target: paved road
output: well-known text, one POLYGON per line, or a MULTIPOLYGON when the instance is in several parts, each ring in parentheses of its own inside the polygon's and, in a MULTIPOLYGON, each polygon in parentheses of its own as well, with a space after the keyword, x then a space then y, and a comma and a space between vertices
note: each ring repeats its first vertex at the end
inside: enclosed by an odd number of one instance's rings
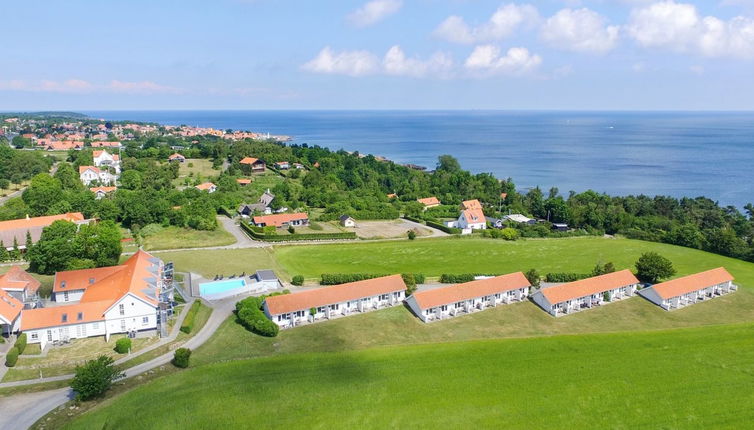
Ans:
MULTIPOLYGON (((73 397, 69 388, 15 395, 0 399, 0 430, 15 430, 28 428, 38 420, 51 411, 65 403, 73 397)), ((229 317, 234 309, 235 303, 241 297, 236 297, 212 304, 214 310, 202 329, 193 337, 182 346, 195 349, 211 338, 214 333, 224 320, 229 317)), ((157 367, 170 363, 173 357, 173 352, 169 352, 154 359, 130 368, 125 371, 126 378, 134 377, 157 367)), ((33 381, 36 383, 61 379, 61 377, 33 381)))

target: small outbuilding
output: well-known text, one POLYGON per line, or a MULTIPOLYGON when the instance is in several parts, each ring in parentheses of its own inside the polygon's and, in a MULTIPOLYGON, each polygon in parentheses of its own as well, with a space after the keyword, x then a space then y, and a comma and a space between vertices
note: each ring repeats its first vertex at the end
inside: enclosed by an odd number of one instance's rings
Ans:
POLYGON ((350 216, 344 214, 339 218, 341 226, 349 228, 353 228, 356 227, 356 223, 354 219, 350 216))

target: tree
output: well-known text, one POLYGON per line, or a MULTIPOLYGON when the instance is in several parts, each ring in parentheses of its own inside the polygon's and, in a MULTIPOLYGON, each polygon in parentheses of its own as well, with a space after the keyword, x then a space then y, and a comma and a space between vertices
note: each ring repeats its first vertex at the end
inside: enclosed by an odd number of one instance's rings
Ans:
POLYGON ((445 172, 455 172, 461 170, 461 166, 457 159, 450 155, 441 155, 438 157, 437 170, 445 172))
POLYGON ((15 261, 20 259, 21 255, 17 239, 15 236, 13 242, 13 247, 11 253, 11 260, 15 261))
POLYGON ((8 261, 10 257, 8 252, 3 242, 4 241, 0 241, 0 262, 4 262, 8 261))
POLYGON ((178 348, 175 352, 172 362, 176 367, 183 368, 187 368, 189 365, 190 358, 192 351, 188 348, 178 348))
POLYGON ((1 179, 0 180, 0 189, 6 190, 7 189, 10 187, 11 183, 8 179, 4 178, 3 178, 1 179))
POLYGON ((44 228, 39 240, 28 252, 28 260, 30 264, 30 271, 41 274, 46 274, 51 275, 58 271, 66 270, 71 259, 75 256, 73 244, 77 227, 74 223, 62 220, 57 220, 49 226, 44 228))
POLYGON ((71 164, 63 162, 58 164, 54 177, 56 179, 60 182, 61 186, 64 190, 78 190, 84 187, 81 181, 79 176, 71 164))
POLYGON ((536 269, 533 268, 529 270, 524 274, 527 279, 531 285, 532 287, 539 288, 541 283, 541 277, 539 273, 536 269))
POLYGON ((409 240, 415 240, 416 236, 416 232, 413 230, 409 230, 407 234, 409 240))
POLYGON ((142 177, 140 172, 136 170, 125 170, 120 177, 121 187, 125 189, 134 190, 138 189, 142 187, 142 177))
POLYGON ((28 251, 32 248, 33 244, 33 242, 31 234, 28 230, 26 234, 25 247, 25 252, 24 257, 28 262, 28 251))
POLYGON ((74 377, 71 383, 71 388, 76 392, 76 399, 80 401, 92 399, 101 396, 111 387, 113 382, 126 376, 125 374, 115 367, 114 360, 110 357, 102 355, 96 359, 87 361, 83 366, 77 366, 74 377))
POLYGON ((666 279, 673 276, 676 272, 670 260, 654 252, 643 253, 635 264, 637 271, 637 276, 642 282, 656 283, 662 279, 666 279))
POLYGON ((608 262, 604 264, 598 262, 592 271, 591 276, 599 276, 604 274, 611 273, 615 271, 615 267, 613 263, 612 262, 608 262))
POLYGON ((291 284, 295 286, 302 286, 304 282, 304 277, 301 275, 296 275, 292 277, 291 284))
POLYGON ((62 187, 60 181, 43 172, 33 177, 29 186, 22 194, 23 201, 27 204, 31 211, 33 216, 38 216, 47 214, 50 207, 63 200, 64 196, 62 187))

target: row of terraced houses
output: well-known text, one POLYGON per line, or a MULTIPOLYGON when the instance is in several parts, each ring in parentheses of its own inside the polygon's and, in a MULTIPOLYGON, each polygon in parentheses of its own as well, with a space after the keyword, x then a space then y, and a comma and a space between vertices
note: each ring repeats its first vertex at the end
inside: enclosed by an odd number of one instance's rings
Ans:
POLYGON ((733 277, 722 267, 640 289, 641 284, 630 270, 624 270, 567 283, 541 288, 535 291, 522 272, 475 280, 470 282, 424 290, 405 297, 406 286, 400 274, 266 298, 263 305, 265 315, 282 328, 286 328, 404 304, 423 322, 437 321, 513 303, 531 300, 549 314, 556 317, 579 312, 623 300, 638 294, 666 310, 678 309, 698 302, 722 296, 736 290, 733 277))

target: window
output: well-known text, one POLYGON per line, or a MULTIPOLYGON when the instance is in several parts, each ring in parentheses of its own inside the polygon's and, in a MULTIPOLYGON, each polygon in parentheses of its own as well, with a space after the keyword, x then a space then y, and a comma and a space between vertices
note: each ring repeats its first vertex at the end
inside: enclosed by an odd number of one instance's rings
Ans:
POLYGON ((323 307, 318 307, 317 310, 317 312, 321 313, 325 311, 325 308, 323 307))
POLYGON ((463 302, 456 302, 454 306, 456 309, 461 308, 465 305, 464 304, 463 302))
POLYGON ((47 330, 47 339, 48 341, 52 341, 53 339, 52 335, 52 331, 51 330, 47 330))
POLYGON ((94 330, 98 330, 98 322, 94 322, 92 325, 92 329, 94 330))
MULTIPOLYGON (((125 311, 123 303, 119 304, 119 313, 121 316, 125 314, 125 311)), ((125 322, 122 323, 125 324, 125 322)))
POLYGON ((33 332, 31 335, 31 339, 34 340, 38 340, 38 334, 37 332, 33 332))
POLYGON ((66 323, 68 319, 66 313, 63 313, 61 318, 62 322, 62 323, 66 323))
POLYGON ((142 325, 147 325, 149 322, 149 318, 150 317, 146 316, 142 318, 142 325))
POLYGON ((93 284, 95 282, 95 278, 89 278, 89 284, 93 284))
POLYGON ((60 285, 61 288, 65 288, 66 286, 66 281, 62 281, 60 285))
POLYGON ((121 331, 126 331, 126 323, 125 319, 123 319, 120 321, 121 331))
POLYGON ((448 308, 447 305, 442 305, 441 308, 442 311, 447 311, 448 308))
POLYGON ((388 294, 384 294, 379 296, 379 300, 388 300, 389 297, 388 294))
POLYGON ((64 299, 64 301, 69 301, 69 293, 68 291, 64 291, 63 295, 64 299))
POLYGON ((279 322, 282 321, 282 315, 278 315, 277 317, 277 321, 279 322))
POLYGON ((79 321, 83 320, 83 314, 82 312, 78 312, 77 317, 77 321, 79 321))
POLYGON ((304 317, 305 314, 303 310, 299 310, 301 311, 297 311, 295 315, 298 317, 304 317))

